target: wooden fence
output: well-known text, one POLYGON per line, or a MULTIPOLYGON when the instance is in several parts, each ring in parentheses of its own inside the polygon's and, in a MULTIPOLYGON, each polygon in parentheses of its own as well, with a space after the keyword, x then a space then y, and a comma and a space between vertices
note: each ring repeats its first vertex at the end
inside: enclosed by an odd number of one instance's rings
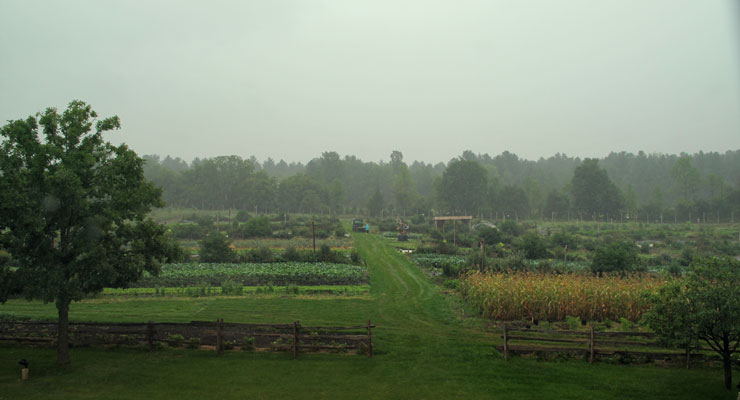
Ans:
MULTIPOLYGON (((219 354, 226 350, 236 349, 247 350, 266 350, 291 352, 294 358, 301 352, 343 352, 354 351, 372 357, 373 353, 372 336, 371 330, 375 327, 369 319, 365 325, 349 326, 302 326, 298 321, 287 324, 261 324, 229 323, 217 318, 216 322, 204 321, 193 321, 189 323, 148 322, 144 323, 69 323, 70 346, 106 345, 146 345, 151 352, 161 342, 173 347, 203 348, 216 350, 219 354)), ((57 322, 0 321, 0 341, 10 341, 19 343, 54 344, 57 339, 57 322)))
POLYGON ((503 323, 503 344, 497 348, 504 354, 504 359, 508 360, 510 354, 557 353, 564 353, 588 357, 590 363, 594 362, 597 357, 610 357, 614 356, 650 360, 685 360, 687 369, 691 360, 715 360, 717 356, 705 354, 705 348, 698 348, 682 350, 668 349, 658 343, 654 333, 644 332, 617 332, 595 331, 592 325, 588 331, 569 331, 522 328, 513 328, 503 323))

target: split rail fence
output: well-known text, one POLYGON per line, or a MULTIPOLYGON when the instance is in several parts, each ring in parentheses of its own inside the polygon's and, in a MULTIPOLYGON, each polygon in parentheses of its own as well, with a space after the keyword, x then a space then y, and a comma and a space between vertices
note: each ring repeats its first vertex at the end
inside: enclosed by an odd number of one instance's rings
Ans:
POLYGON ((656 341, 656 334, 647 332, 615 332, 595 331, 592 325, 588 331, 572 331, 548 330, 525 328, 512 328, 503 323, 503 344, 497 348, 504 356, 505 361, 513 354, 554 353, 563 353, 588 357, 589 362, 593 363, 597 357, 611 357, 616 356, 650 360, 685 360, 687 368, 692 360, 715 360, 719 357, 703 352, 706 348, 698 348, 682 350, 675 350, 667 349, 656 341))
MULTIPOLYGON (((150 322, 144 323, 69 323, 69 338, 71 346, 112 345, 146 345, 150 351, 156 350, 158 343, 165 343, 173 347, 182 347, 215 349, 219 354, 229 349, 281 351, 291 352, 294 357, 306 352, 344 352, 353 351, 373 357, 372 330, 374 326, 369 319, 365 325, 349 326, 302 326, 298 321, 286 324, 263 324, 229 323, 219 319, 214 322, 208 321, 194 321, 187 323, 150 322)), ((52 345, 57 341, 58 324, 54 322, 0 321, 0 341, 23 343, 52 345)))

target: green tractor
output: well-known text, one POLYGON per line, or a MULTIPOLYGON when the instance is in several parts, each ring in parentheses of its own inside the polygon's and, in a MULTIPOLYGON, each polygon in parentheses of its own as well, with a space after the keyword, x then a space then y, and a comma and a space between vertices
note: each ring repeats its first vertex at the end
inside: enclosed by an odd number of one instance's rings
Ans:
POLYGON ((354 219, 353 222, 352 231, 365 233, 365 225, 362 220, 363 219, 354 219))
POLYGON ((357 232, 367 233, 370 229, 370 225, 363 223, 361 219, 357 219, 352 220, 352 231, 357 232))

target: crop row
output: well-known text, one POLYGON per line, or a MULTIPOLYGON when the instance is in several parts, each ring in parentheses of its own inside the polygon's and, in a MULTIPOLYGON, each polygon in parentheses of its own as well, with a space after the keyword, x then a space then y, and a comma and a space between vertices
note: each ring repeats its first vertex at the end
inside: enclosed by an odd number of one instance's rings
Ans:
POLYGON ((345 264, 286 262, 282 263, 210 263, 192 264, 184 263, 163 265, 160 274, 156 276, 146 276, 135 285, 139 287, 177 287, 208 284, 214 286, 220 286, 226 282, 239 284, 247 286, 264 285, 354 285, 368 283, 367 269, 363 266, 345 264))
POLYGON ((445 276, 456 276, 462 268, 466 266, 466 261, 465 257, 456 255, 450 255, 431 253, 419 253, 413 255, 413 262, 418 266, 424 268, 442 270, 445 276))
POLYGON ((510 272, 506 273, 471 273, 460 280, 459 286, 467 301, 479 310, 484 317, 500 320, 538 320, 559 321, 564 320, 566 316, 576 316, 584 320, 618 320, 622 317, 637 322, 651 306, 649 298, 664 283, 665 279, 643 274, 623 276, 612 275, 599 277, 594 275, 537 273, 529 272, 510 272))

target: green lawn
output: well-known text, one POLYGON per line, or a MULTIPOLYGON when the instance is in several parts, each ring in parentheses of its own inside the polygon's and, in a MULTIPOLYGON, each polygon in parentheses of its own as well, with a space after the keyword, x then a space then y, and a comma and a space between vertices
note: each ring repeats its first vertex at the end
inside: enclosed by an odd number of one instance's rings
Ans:
MULTIPOLYGON (((400 254, 375 235, 356 235, 355 245, 368 263, 371 280, 370 294, 359 297, 215 297, 191 299, 110 297, 73 304, 70 315, 73 320, 117 321, 179 321, 223 319, 242 322, 288 322, 299 319, 303 324, 355 324, 370 319, 378 326, 373 332, 376 355, 373 359, 354 355, 302 355, 295 361, 288 354, 228 352, 219 358, 214 352, 187 350, 163 350, 151 354, 140 350, 85 348, 72 350, 72 365, 62 368, 56 367, 54 350, 0 347, 0 400, 28 398, 79 399, 121 398, 180 399, 363 398, 434 399, 439 398, 524 399, 541 398, 564 399, 736 399, 737 393, 723 390, 721 368, 699 368, 688 370, 677 367, 593 364, 582 361, 547 362, 518 358, 505 362, 493 348, 500 340, 497 333, 486 331, 486 322, 476 318, 465 318, 459 299, 443 294, 400 254), (16 363, 21 357, 31 361, 31 381, 18 382, 19 368, 16 363)), ((54 305, 12 301, 0 307, 0 313, 39 318, 55 317, 54 305)))

